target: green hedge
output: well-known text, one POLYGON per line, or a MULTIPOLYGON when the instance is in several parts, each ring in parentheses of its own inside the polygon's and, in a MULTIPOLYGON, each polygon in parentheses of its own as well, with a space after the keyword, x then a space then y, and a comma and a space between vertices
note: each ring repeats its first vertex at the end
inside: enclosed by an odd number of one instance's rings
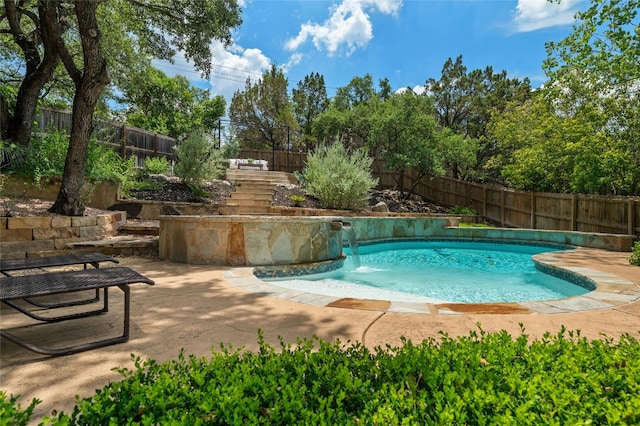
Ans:
POLYGON ((277 349, 266 344, 260 335, 260 348, 257 353, 223 348, 205 359, 181 354, 177 360, 163 363, 133 357, 135 369, 118 369, 125 379, 106 386, 90 398, 79 400, 71 415, 62 413, 49 420, 63 424, 189 424, 229 424, 336 425, 359 424, 481 425, 600 424, 640 424, 640 347, 636 338, 626 334, 616 341, 611 339, 590 340, 563 329, 555 335, 548 334, 539 340, 530 340, 524 331, 515 339, 506 332, 488 333, 481 330, 457 339, 445 335, 416 344, 404 339, 400 347, 389 346, 369 350, 360 344, 329 343, 319 339, 301 340, 295 345, 281 344, 277 349))

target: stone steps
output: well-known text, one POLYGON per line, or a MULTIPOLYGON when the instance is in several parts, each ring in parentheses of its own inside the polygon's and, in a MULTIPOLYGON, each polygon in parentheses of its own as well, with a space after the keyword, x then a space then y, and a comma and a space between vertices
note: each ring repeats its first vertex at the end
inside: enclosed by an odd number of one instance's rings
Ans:
POLYGON ((292 174, 281 172, 238 169, 227 169, 226 175, 226 179, 235 185, 236 189, 228 198, 228 202, 238 205, 238 214, 243 215, 277 215, 277 213, 273 213, 270 207, 274 191, 278 184, 289 184, 297 182, 292 174))
POLYGON ((68 244, 66 250, 70 252, 100 252, 108 255, 145 256, 157 256, 159 248, 159 221, 155 220, 135 222, 129 221, 122 225, 118 235, 111 237, 107 237, 99 240, 78 242, 68 244))
POLYGON ((119 233, 121 234, 146 235, 159 235, 159 221, 155 220, 149 220, 151 221, 135 222, 128 222, 121 226, 119 233))

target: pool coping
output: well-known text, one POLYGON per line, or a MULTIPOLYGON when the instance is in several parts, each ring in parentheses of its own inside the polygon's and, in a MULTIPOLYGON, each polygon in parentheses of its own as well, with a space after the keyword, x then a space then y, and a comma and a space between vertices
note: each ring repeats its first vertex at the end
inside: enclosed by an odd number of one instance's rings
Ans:
POLYGON ((399 313, 449 315, 482 314, 557 314, 609 309, 625 305, 640 299, 640 285, 610 273, 586 267, 571 265, 559 256, 570 256, 571 252, 582 254, 597 253, 597 249, 578 247, 568 251, 555 251, 541 253, 533 256, 534 261, 548 268, 593 282, 596 288, 588 293, 566 298, 540 301, 485 303, 431 303, 339 297, 305 291, 299 291, 283 288, 262 280, 255 276, 253 267, 235 268, 224 272, 223 276, 228 284, 248 292, 314 306, 368 310, 399 313))

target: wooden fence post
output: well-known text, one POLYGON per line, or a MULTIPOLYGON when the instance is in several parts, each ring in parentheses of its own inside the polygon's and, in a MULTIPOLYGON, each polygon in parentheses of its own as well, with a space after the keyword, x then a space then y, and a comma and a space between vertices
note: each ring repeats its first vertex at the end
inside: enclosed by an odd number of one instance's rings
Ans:
POLYGON ((127 141, 126 134, 126 125, 123 125, 122 127, 121 146, 121 156, 124 160, 125 159, 127 158, 126 153, 126 139, 127 141))
POLYGON ((570 230, 575 231, 577 230, 577 197, 574 193, 571 196, 571 217, 570 230))
POLYGON ((635 229, 635 204, 636 202, 634 200, 630 199, 629 201, 628 199, 628 234, 630 235, 634 235, 636 234, 635 229))
POLYGON ((483 217, 486 218, 487 216, 487 187, 485 184, 483 187, 483 217))
POLYGON ((536 229, 536 196, 535 192, 531 192, 531 221, 530 225, 531 229, 536 229))
POLYGON ((501 227, 504 227, 505 215, 505 190, 501 188, 500 193, 500 207, 501 211, 500 215, 501 217, 500 221, 501 227))

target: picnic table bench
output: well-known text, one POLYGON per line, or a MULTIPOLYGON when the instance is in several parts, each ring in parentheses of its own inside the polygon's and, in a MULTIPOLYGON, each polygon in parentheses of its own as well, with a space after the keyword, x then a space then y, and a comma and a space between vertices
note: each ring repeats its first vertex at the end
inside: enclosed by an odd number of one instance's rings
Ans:
MULTIPOLYGON (((84 269, 87 269, 87 265, 91 265, 95 268, 99 268, 100 263, 104 262, 119 263, 117 259, 102 253, 79 253, 74 254, 40 257, 36 257, 13 259, 0 259, 0 273, 5 276, 10 276, 9 272, 12 272, 31 269, 38 269, 62 266, 84 265, 84 269)), ((71 301, 54 304, 45 304, 34 301, 30 299, 24 299, 29 303, 35 306, 43 308, 52 308, 72 306, 96 302, 100 300, 99 289, 95 289, 95 298, 71 301)))
MULTIPOLYGON (((88 317, 108 313, 108 298, 107 288, 112 287, 118 287, 124 294, 124 307, 123 332, 121 336, 99 340, 88 343, 56 349, 44 348, 23 339, 4 329, 0 329, 0 336, 34 352, 46 355, 66 355, 115 344, 125 342, 129 339, 130 312, 130 284, 141 283, 153 285, 153 281, 127 267, 116 266, 108 268, 98 268, 56 272, 49 272, 17 276, 8 276, 0 277, 0 301, 34 319, 49 323, 88 317), (94 289, 98 291, 104 288, 105 294, 103 307, 95 310, 56 316, 45 316, 37 314, 18 305, 15 301, 44 296, 79 292, 94 289)), ((52 306, 48 306, 46 312, 52 311, 57 308, 71 305, 65 304, 59 304, 52 306)), ((49 263, 55 263, 54 259, 49 263)))

